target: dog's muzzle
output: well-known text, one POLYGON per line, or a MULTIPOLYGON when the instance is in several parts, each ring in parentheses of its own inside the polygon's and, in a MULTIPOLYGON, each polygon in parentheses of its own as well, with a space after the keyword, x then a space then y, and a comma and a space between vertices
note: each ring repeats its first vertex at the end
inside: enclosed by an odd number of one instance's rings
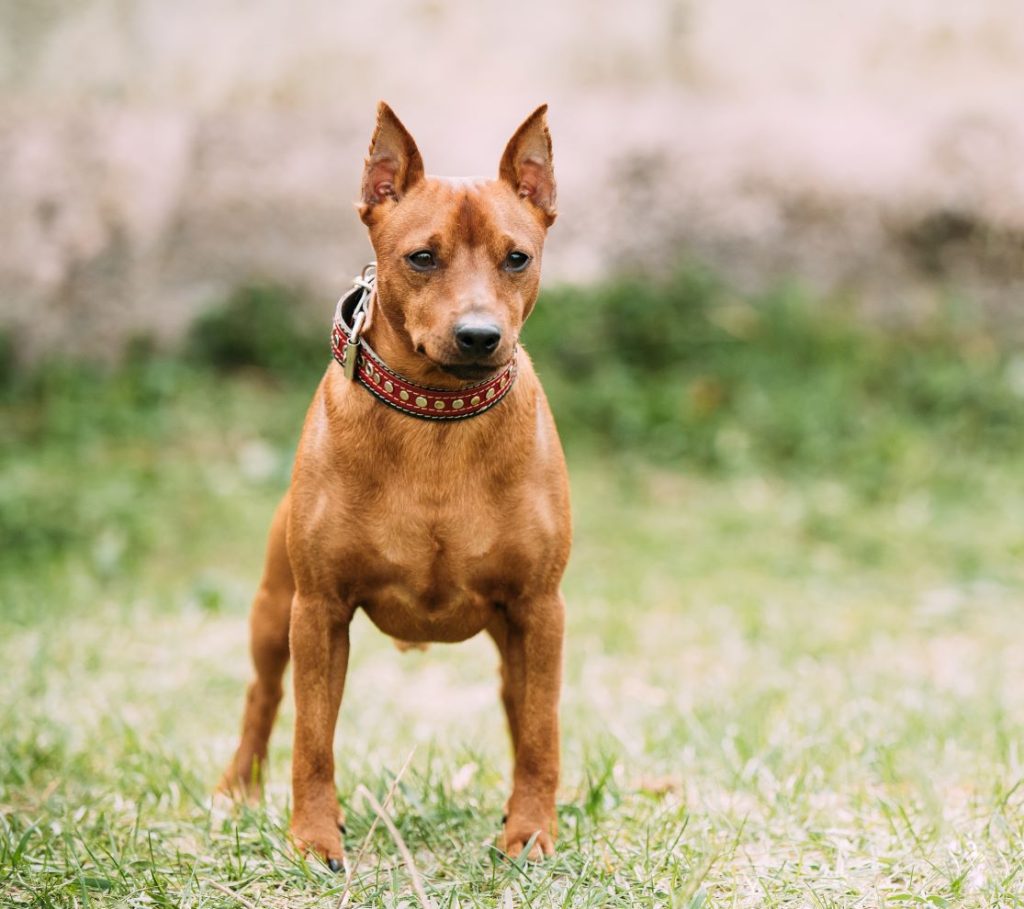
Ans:
POLYGON ((457 390, 443 389, 415 384, 388 367, 361 336, 375 288, 376 263, 369 263, 353 281, 353 289, 338 301, 331 336, 332 352, 348 379, 358 382, 382 402, 406 414, 423 419, 442 421, 461 420, 481 414, 498 404, 513 386, 518 371, 516 354, 493 378, 484 383, 457 390))

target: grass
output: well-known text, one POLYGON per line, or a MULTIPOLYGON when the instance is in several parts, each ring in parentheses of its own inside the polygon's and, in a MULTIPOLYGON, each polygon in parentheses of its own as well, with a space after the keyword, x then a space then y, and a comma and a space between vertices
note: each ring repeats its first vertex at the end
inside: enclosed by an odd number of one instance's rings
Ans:
MULTIPOLYGON (((568 433, 577 539, 565 587, 570 609, 559 852, 541 866, 508 864, 492 848, 510 778, 507 745, 497 697, 496 658, 486 640, 401 655, 366 622, 358 620, 336 751, 352 858, 374 815, 353 793, 363 783, 381 800, 414 747, 391 812, 437 906, 877 907, 1024 906, 1024 678, 1020 626, 1024 576, 1022 457, 1014 442, 1024 403, 1013 391, 1013 357, 992 351, 972 360, 977 336, 896 342, 870 334, 791 318, 738 343, 713 335, 697 354, 651 367, 622 356, 623 387, 587 389, 594 379, 538 326, 536 349, 568 433), (577 427, 573 409, 609 414, 654 376, 671 376, 697 410, 678 410, 668 429, 658 413, 593 432, 577 427), (860 438, 829 439, 846 425, 860 438)), ((191 363, 138 352, 114 372, 75 366, 7 377, 0 417, 0 900, 6 906, 333 906, 343 882, 286 845, 291 708, 287 700, 272 747, 272 778, 263 807, 230 811, 210 801, 210 790, 233 748, 247 669, 245 618, 270 513, 283 487, 310 386, 307 371, 253 369, 232 340, 230 373, 210 368, 210 347, 195 343, 191 363)), ((408 874, 389 835, 379 828, 354 881, 353 906, 416 906, 408 874)))

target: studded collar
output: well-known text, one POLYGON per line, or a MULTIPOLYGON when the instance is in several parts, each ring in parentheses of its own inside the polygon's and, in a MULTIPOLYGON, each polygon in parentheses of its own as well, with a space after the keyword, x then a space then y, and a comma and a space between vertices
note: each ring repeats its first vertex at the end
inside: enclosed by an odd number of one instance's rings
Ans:
POLYGON ((331 337, 332 352, 348 379, 358 382, 383 403, 410 416, 437 421, 461 420, 481 414, 498 404, 513 386, 517 375, 517 359, 515 355, 493 378, 484 383, 456 390, 417 385, 388 367, 360 335, 367 319, 375 284, 375 263, 371 263, 353 282, 353 290, 338 300, 331 337))

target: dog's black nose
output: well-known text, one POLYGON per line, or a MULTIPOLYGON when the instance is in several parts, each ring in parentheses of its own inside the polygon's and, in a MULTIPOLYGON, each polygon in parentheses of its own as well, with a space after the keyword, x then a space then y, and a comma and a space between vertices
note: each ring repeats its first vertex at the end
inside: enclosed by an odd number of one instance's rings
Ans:
POLYGON ((492 353, 497 347, 501 339, 501 331, 492 324, 483 324, 475 323, 458 325, 455 329, 455 338, 459 349, 462 353, 472 356, 481 357, 492 353))

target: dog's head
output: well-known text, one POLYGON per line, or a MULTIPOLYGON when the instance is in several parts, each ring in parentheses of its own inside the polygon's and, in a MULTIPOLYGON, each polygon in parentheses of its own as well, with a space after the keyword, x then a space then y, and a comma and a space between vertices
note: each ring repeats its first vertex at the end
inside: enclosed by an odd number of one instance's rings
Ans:
POLYGON ((362 181, 362 201, 358 208, 376 253, 379 313, 409 352, 422 359, 422 365, 466 381, 483 381, 512 357, 523 324, 535 304, 539 286, 541 255, 546 232, 555 219, 555 188, 550 137, 546 123, 546 104, 535 111, 516 131, 503 153, 497 180, 462 180, 425 176, 422 158, 412 137, 387 105, 381 102, 362 181))

